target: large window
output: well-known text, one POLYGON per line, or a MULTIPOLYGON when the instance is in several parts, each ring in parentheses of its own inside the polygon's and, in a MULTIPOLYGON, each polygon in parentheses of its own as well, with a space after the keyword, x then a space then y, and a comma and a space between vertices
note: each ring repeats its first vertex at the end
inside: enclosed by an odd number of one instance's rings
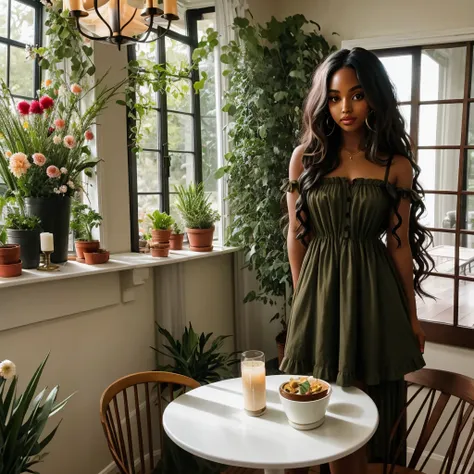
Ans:
MULTIPOLYGON (((26 51, 26 45, 40 45, 42 18, 42 4, 33 0, 0 0, 0 78, 4 80, 9 87, 14 97, 19 100, 33 98, 40 85, 40 73, 38 63, 27 58, 26 51)), ((0 194, 4 190, 0 179, 0 194)))
MULTIPOLYGON (((143 128, 144 132, 140 145, 143 151, 137 154, 130 152, 130 173, 132 236, 132 251, 138 251, 139 234, 147 231, 145 218, 146 214, 156 209, 168 212, 179 222, 179 218, 175 205, 176 200, 175 185, 185 185, 204 181, 206 191, 210 193, 215 208, 219 210, 220 202, 216 181, 212 176, 217 168, 215 75, 214 71, 215 61, 213 56, 200 64, 201 71, 205 70, 209 76, 204 89, 199 95, 193 92, 193 80, 197 79, 197 73, 187 78, 177 79, 170 91, 165 94, 157 94, 150 90, 150 97, 154 98, 157 107, 146 117, 143 128)), ((129 48, 130 59, 146 59, 162 64, 166 63, 178 66, 182 64, 190 64, 193 50, 206 30, 215 26, 215 16, 213 8, 198 10, 189 10, 186 14, 186 24, 180 24, 168 35, 154 43, 139 45, 129 48)), ((216 226, 215 238, 220 239, 219 226, 216 226)))
POLYGON ((376 51, 387 69, 397 91, 401 110, 407 122, 407 129, 414 141, 417 161, 421 169, 419 180, 425 191, 426 214, 422 216, 422 223, 430 229, 434 238, 433 244, 429 250, 437 266, 425 283, 426 290, 437 297, 436 301, 430 299, 418 300, 418 313, 430 341, 474 347, 474 105, 473 42, 457 44, 376 51))

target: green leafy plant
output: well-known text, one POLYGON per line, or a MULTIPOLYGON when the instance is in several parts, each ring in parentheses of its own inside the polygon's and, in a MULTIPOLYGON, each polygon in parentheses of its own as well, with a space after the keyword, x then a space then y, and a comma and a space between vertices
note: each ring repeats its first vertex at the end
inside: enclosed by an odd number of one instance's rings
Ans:
POLYGON ((159 210, 155 210, 152 214, 147 214, 147 216, 150 220, 152 224, 152 228, 155 230, 167 230, 171 227, 175 220, 165 212, 160 212, 159 210))
POLYGON ((172 233, 176 235, 178 235, 183 234, 183 230, 180 225, 176 222, 175 222, 172 227, 172 233))
POLYGON ((295 15, 279 21, 274 18, 263 26, 252 22, 245 18, 237 18, 234 23, 237 39, 224 46, 221 61, 227 67, 223 72, 229 79, 229 89, 223 110, 233 117, 229 133, 233 151, 225 155, 226 165, 217 171, 216 179, 227 174, 229 182, 229 207, 233 219, 229 229, 228 243, 242 248, 245 252, 246 267, 255 271, 259 286, 259 291, 252 291, 246 295, 245 301, 259 300, 265 304, 276 305, 277 299, 282 297, 286 300, 281 310, 272 317, 281 321, 283 333, 286 329, 286 302, 291 301, 291 276, 285 240, 280 223, 282 213, 280 188, 288 173, 289 160, 299 137, 302 112, 302 105, 309 88, 315 67, 330 53, 334 50, 319 32, 319 26, 314 22, 308 22, 303 15, 295 15))
POLYGON ((48 358, 47 356, 35 372, 23 393, 18 395, 18 379, 16 375, 16 366, 11 362, 5 359, 0 365, 0 474, 39 473, 31 469, 34 465, 42 461, 47 454, 42 452, 56 434, 59 424, 47 435, 40 440, 49 418, 62 410, 72 395, 57 404, 56 400, 58 395, 59 387, 54 387, 47 395, 47 388, 45 388, 35 396, 36 390, 48 358))
POLYGON ((70 228, 74 233, 76 240, 91 241, 93 240, 92 232, 94 228, 98 228, 103 220, 102 216, 89 206, 80 202, 75 200, 72 204, 70 228))
POLYGON ((39 218, 35 216, 31 216, 25 215, 17 208, 9 211, 5 218, 5 226, 7 229, 26 230, 34 230, 40 228, 41 222, 39 218))
POLYGON ((143 240, 147 241, 147 242, 152 240, 152 236, 150 232, 148 232, 143 234, 143 240))
POLYGON ((221 349, 226 339, 232 336, 219 336, 210 342, 213 333, 201 333, 199 336, 194 330, 191 323, 186 327, 180 341, 175 339, 171 334, 157 323, 158 333, 166 338, 167 344, 163 344, 164 351, 160 349, 152 348, 156 352, 172 359, 173 365, 158 365, 158 370, 168 371, 184 375, 192 378, 203 384, 211 383, 226 378, 233 376, 232 367, 239 362, 239 359, 235 358, 236 352, 230 353, 222 353, 221 349))
MULTIPOLYGON (((0 219, 1 219, 5 208, 12 202, 12 198, 1 195, 0 196, 0 219)), ((4 223, 0 225, 0 247, 4 246, 6 245, 7 235, 6 231, 7 227, 4 223)))
POLYGON ((220 219, 219 213, 212 209, 212 204, 210 201, 210 197, 205 191, 203 182, 196 185, 191 183, 187 188, 181 185, 174 187, 177 194, 176 206, 187 228, 194 229, 208 229, 212 227, 216 221, 220 219))

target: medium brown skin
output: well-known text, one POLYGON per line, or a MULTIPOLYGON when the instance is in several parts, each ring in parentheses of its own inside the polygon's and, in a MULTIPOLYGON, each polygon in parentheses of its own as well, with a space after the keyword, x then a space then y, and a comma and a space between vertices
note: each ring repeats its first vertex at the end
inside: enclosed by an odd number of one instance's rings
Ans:
MULTIPOLYGON (((363 150, 364 137, 367 132, 365 121, 371 110, 353 68, 343 68, 336 72, 332 78, 329 88, 329 111, 334 121, 342 130, 341 165, 328 176, 342 176, 352 181, 358 177, 384 179, 386 168, 366 160, 363 150), (342 119, 350 119, 344 123, 342 119)), ((402 226, 396 231, 401 241, 401 247, 390 231, 399 221, 393 212, 387 235, 387 247, 400 276, 408 300, 412 329, 419 343, 421 352, 424 352, 425 336, 417 317, 415 294, 413 280, 413 260, 409 243, 409 222, 410 200, 402 199, 398 211, 402 219, 402 226)), ((295 206, 299 195, 297 191, 287 194, 287 199, 290 225, 287 243, 294 288, 296 287, 306 249, 300 241, 296 240, 299 226, 296 216, 295 206)), ((364 474, 368 471, 365 448, 341 460, 331 463, 331 474, 364 474)), ((395 155, 389 172, 389 181, 398 187, 411 188, 413 176, 410 162, 403 156, 395 155)), ((303 171, 302 159, 304 150, 301 146, 294 149, 289 168, 289 180, 297 180, 303 171)), ((302 474, 308 471, 299 469, 290 472, 302 474)))

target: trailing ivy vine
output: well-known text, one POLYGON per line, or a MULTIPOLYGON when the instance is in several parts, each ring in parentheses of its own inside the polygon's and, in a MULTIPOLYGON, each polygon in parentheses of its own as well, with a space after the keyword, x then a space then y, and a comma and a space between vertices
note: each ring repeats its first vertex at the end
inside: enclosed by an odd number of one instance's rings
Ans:
POLYGON ((216 178, 228 174, 230 192, 228 196, 232 218, 228 242, 244 249, 246 266, 251 270, 255 270, 260 289, 246 295, 245 302, 257 300, 274 306, 278 297, 286 299, 282 310, 275 314, 272 320, 278 319, 282 325, 282 333, 286 330, 286 302, 290 301, 292 295, 287 293, 287 288, 291 288, 291 276, 285 240, 280 223, 282 215, 280 186, 288 174, 289 161, 299 135, 303 102, 308 90, 314 69, 333 49, 320 33, 320 27, 317 23, 306 20, 303 15, 295 15, 278 22, 275 18, 263 26, 243 18, 237 18, 234 23, 237 39, 224 46, 221 61, 227 66, 223 73, 229 77, 229 87, 224 108, 232 117, 229 133, 233 150, 226 155, 226 165, 216 173, 216 178))

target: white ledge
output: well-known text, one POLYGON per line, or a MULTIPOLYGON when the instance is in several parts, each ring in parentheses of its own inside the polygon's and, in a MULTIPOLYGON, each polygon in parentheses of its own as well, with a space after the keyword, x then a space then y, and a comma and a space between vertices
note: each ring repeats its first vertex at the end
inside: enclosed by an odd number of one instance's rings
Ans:
POLYGON ((24 270, 21 276, 13 278, 0 278, 0 289, 31 284, 48 282, 101 274, 151 267, 167 265, 205 258, 224 255, 238 251, 240 249, 233 247, 214 247, 213 252, 193 252, 189 250, 174 251, 170 251, 169 257, 153 257, 149 254, 133 253, 126 253, 112 254, 108 263, 100 265, 89 265, 80 263, 73 261, 69 261, 60 267, 58 271, 48 273, 36 270, 24 270))

